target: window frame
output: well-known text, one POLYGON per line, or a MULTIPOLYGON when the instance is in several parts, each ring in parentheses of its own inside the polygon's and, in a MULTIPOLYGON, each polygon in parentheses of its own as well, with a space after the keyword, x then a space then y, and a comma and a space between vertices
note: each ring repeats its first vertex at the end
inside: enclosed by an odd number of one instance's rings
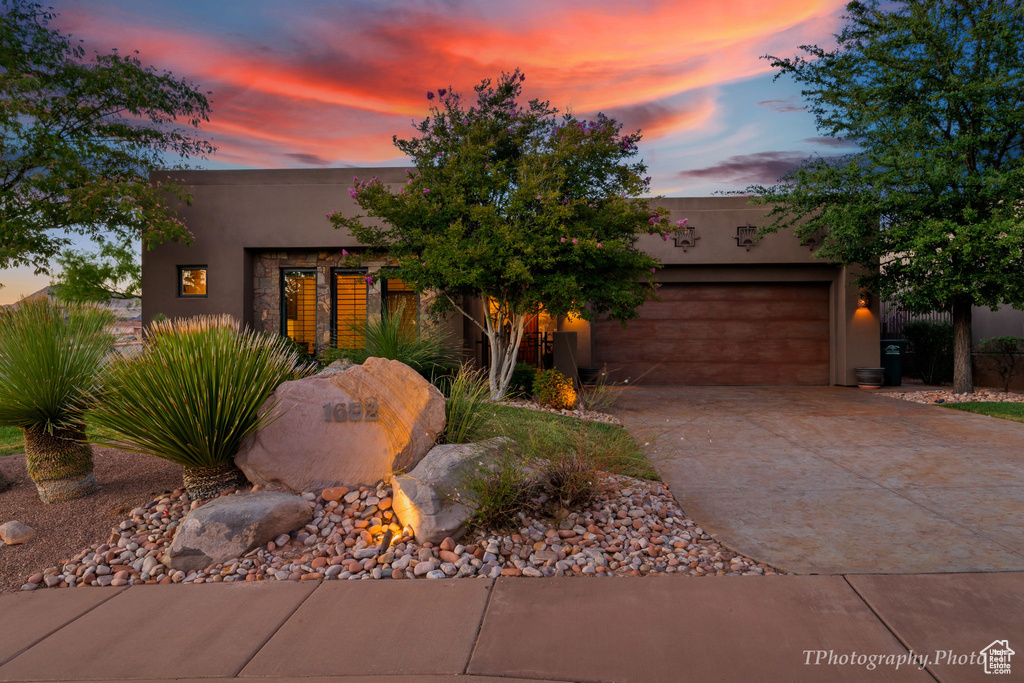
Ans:
MULTIPOLYGON (((389 278, 386 271, 382 269, 381 282, 381 315, 387 315, 388 299, 388 289, 387 284, 390 279, 400 279, 398 278, 389 278)), ((414 292, 416 298, 415 311, 416 339, 420 339, 422 325, 421 324, 420 305, 421 307, 421 294, 414 292)), ((408 283, 403 283, 409 288, 408 283)))
MULTIPOLYGON (((363 268, 331 267, 330 272, 331 302, 331 323, 330 332, 331 346, 338 349, 338 308, 337 275, 361 275, 365 277, 368 273, 368 268, 363 268)), ((365 292, 365 300, 368 304, 369 298, 369 284, 364 282, 365 292)), ((364 305, 366 312, 366 318, 364 322, 369 319, 370 309, 368 305, 364 305)))
POLYGON ((207 265, 177 265, 177 294, 178 298, 208 298, 209 292, 209 269, 207 265), (200 270, 204 271, 204 280, 205 292, 202 294, 188 294, 184 293, 183 273, 188 270, 200 270))
MULTIPOLYGON (((312 273, 315 282, 317 275, 317 267, 295 267, 281 266, 279 280, 280 304, 280 328, 279 333, 284 337, 291 339, 287 332, 287 322, 288 324, 287 309, 288 303, 286 293, 286 278, 288 273, 295 272, 312 273)), ((317 319, 317 308, 314 294, 314 338, 316 337, 317 319)))

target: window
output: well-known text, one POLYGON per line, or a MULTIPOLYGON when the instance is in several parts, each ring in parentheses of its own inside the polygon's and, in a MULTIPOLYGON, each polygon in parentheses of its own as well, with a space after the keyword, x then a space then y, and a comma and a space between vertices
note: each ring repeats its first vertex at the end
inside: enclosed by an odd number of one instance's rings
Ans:
POLYGON ((367 291, 366 272, 361 270, 351 270, 335 269, 333 273, 334 303, 334 331, 335 343, 338 348, 364 348, 365 340, 358 327, 365 323, 367 314, 367 291))
POLYGON ((178 266, 179 297, 207 297, 207 267, 203 265, 201 266, 178 266))
POLYGON ((307 353, 314 354, 316 349, 316 269, 282 269, 282 301, 283 305, 282 320, 282 334, 306 348, 307 353))
POLYGON ((406 283, 396 278, 382 279, 382 312, 386 314, 397 311, 401 311, 401 328, 402 332, 418 338, 419 330, 419 295, 406 283))

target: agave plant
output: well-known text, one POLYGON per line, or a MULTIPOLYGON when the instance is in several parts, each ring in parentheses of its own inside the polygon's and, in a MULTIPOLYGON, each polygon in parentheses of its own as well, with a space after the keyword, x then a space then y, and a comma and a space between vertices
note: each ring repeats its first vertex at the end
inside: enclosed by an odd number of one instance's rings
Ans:
POLYGON ((114 337, 105 331, 115 318, 112 313, 86 304, 56 303, 45 298, 26 301, 0 311, 0 425, 19 426, 24 432, 27 470, 36 485, 41 500, 45 503, 62 502, 88 495, 98 488, 93 472, 92 448, 85 440, 84 412, 89 391, 93 388, 99 368, 112 347, 114 337))
POLYGON ((371 316, 369 320, 351 325, 351 329, 365 344, 359 348, 339 348, 326 350, 320 359, 326 363, 341 358, 360 364, 370 357, 376 357, 397 360, 409 366, 430 381, 451 373, 459 366, 459 354, 452 344, 437 330, 429 329, 420 334, 409 328, 403 302, 378 316, 371 316))
POLYGON ((107 365, 90 419, 95 429, 94 441, 129 451, 154 455, 182 465, 184 483, 192 499, 209 498, 246 481, 232 460, 244 438, 269 422, 272 410, 260 411, 261 406, 281 381, 301 377, 311 372, 311 367, 300 360, 281 337, 240 329, 239 323, 229 316, 209 316, 158 322, 149 328, 149 345, 140 353, 107 365))

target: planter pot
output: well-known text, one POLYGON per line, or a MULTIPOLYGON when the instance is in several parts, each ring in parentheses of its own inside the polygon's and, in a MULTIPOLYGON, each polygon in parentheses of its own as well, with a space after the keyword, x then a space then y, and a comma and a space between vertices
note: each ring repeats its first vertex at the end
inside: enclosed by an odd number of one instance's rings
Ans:
POLYGON ((883 385, 884 377, 884 368, 872 368, 860 367, 855 369, 855 374, 858 387, 864 389, 875 389, 879 388, 883 385))

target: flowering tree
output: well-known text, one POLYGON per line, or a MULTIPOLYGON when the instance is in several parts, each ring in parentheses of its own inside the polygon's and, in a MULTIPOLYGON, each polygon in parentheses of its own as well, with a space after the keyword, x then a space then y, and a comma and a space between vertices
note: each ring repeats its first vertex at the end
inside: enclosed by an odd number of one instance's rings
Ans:
POLYGON ((405 186, 390 188, 375 178, 357 182, 350 195, 366 214, 350 218, 334 212, 331 222, 397 264, 396 276, 422 290, 438 293, 431 310, 436 314, 457 311, 473 322, 487 337, 490 354, 489 382, 492 398, 499 399, 507 390, 527 321, 542 308, 553 316, 570 315, 590 320, 599 313, 623 321, 636 317, 636 309, 654 293, 657 261, 635 246, 640 233, 666 234, 670 227, 665 212, 636 197, 650 189, 643 161, 628 161, 636 155, 640 132, 621 135, 621 123, 602 115, 591 121, 560 113, 545 101, 519 102, 524 75, 518 70, 475 86, 476 100, 468 107, 460 94, 444 88, 426 94, 431 103, 430 115, 415 127, 419 135, 407 140, 394 137, 395 145, 415 162, 405 186), (463 305, 467 297, 484 300, 483 314, 477 317, 463 305))

